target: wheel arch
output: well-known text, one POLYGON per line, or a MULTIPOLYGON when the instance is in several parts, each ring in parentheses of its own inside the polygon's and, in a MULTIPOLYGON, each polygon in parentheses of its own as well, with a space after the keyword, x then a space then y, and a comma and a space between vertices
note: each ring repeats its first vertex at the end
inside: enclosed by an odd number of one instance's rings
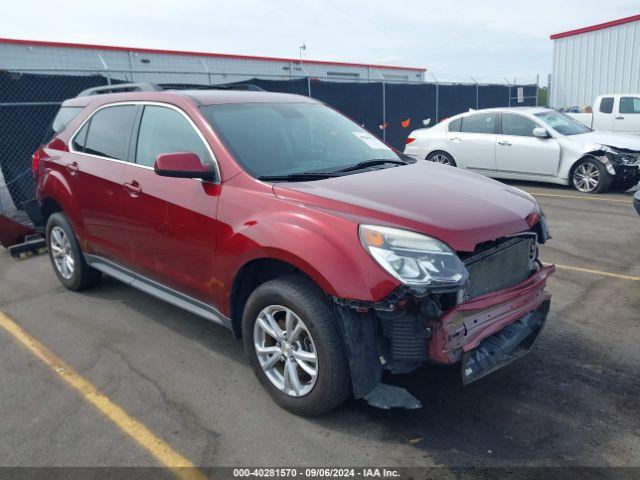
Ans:
POLYGON ((292 274, 302 274, 326 293, 326 289, 322 287, 321 283, 325 283, 327 280, 316 281, 319 275, 316 271, 312 274, 307 273, 307 269, 283 259, 277 258, 274 256, 255 258, 242 265, 235 275, 232 285, 230 297, 230 311, 233 335, 239 339, 242 335, 242 319, 244 308, 249 297, 253 291, 266 282, 272 280, 292 274))
POLYGON ((438 153, 442 153, 448 155, 453 160, 454 164, 454 166, 458 166, 458 163, 453 155, 448 151, 442 148, 434 148, 433 150, 429 151, 425 157, 426 161, 429 157, 438 153))
MULTIPOLYGON (((609 160, 605 155, 599 156, 594 152, 590 152, 583 155, 576 160, 571 166, 569 170, 568 177, 568 185, 575 188, 573 180, 573 175, 576 168, 581 164, 588 160, 594 161, 602 165, 605 169, 605 172, 610 176, 606 183, 610 184, 616 174, 615 170, 613 166, 609 160)), ((608 188, 608 184, 605 190, 605 192, 608 188)))
POLYGON ((79 218, 77 214, 77 206, 74 204, 72 191, 66 179, 58 172, 51 170, 46 176, 39 194, 40 205, 43 221, 45 227, 49 216, 57 211, 62 211, 68 216, 73 226, 77 226, 76 223, 79 218))

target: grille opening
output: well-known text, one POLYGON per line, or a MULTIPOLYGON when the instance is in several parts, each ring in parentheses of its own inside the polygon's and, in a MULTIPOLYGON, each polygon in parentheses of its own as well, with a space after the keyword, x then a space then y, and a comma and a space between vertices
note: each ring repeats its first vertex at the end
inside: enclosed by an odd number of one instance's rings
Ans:
POLYGON ((521 236, 506 238, 492 243, 493 245, 483 244, 471 255, 466 258, 464 262, 470 276, 470 285, 465 291, 465 300, 469 300, 495 291, 515 286, 528 278, 534 271, 537 253, 536 238, 535 234, 527 234, 521 236))

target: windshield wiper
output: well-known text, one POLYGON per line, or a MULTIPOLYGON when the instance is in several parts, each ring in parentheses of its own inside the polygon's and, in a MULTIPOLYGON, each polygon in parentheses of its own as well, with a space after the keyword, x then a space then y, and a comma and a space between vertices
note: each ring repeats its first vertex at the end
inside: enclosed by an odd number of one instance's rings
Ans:
POLYGON ((256 177, 260 180, 267 181, 296 181, 315 180, 334 177, 334 172, 302 172, 300 173, 295 173, 280 175, 264 175, 256 177))
POLYGON ((362 169, 374 166, 388 164, 402 165, 406 165, 410 163, 402 160, 384 159, 373 159, 361 162, 354 165, 341 169, 333 171, 332 173, 340 173, 353 171, 362 169))

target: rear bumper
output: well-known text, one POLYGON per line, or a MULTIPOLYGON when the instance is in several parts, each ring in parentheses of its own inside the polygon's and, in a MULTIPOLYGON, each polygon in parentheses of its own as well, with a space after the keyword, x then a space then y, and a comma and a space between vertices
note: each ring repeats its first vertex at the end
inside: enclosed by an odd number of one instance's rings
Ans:
POLYGON ((543 308, 545 319, 551 295, 544 290, 547 278, 555 271, 555 266, 548 266, 542 268, 525 281, 514 287, 489 294, 461 304, 448 311, 440 320, 427 344, 427 356, 430 361, 443 364, 452 364, 462 360, 463 354, 479 347, 484 340, 535 311, 540 311, 541 306, 548 305, 543 308))

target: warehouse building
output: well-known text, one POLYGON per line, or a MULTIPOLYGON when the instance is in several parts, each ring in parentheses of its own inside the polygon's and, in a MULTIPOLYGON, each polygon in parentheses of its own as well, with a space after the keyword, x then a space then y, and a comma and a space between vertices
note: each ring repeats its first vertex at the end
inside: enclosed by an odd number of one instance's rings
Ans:
POLYGON ((177 82, 202 83, 222 83, 238 81, 257 76, 268 78, 280 79, 311 76, 345 81, 376 80, 414 82, 423 80, 425 69, 416 68, 340 62, 227 54, 83 44, 7 39, 0 38, 0 69, 24 71, 70 71, 111 72, 118 79, 164 83, 177 82), (192 72, 187 78, 183 72, 192 72))
POLYGON ((554 41, 552 74, 550 89, 550 107, 563 108, 574 106, 590 106, 598 95, 610 93, 640 93, 640 14, 616 20, 549 36, 554 41))

